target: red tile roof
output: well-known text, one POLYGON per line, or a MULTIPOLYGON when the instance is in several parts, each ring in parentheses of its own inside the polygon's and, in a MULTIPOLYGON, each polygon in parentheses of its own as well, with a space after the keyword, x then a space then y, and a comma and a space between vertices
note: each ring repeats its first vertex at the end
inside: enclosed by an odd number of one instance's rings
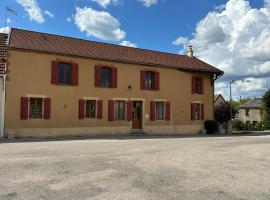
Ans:
POLYGON ((224 73, 220 70, 194 57, 192 58, 185 55, 180 55, 149 50, 137 48, 134 48, 117 45, 86 40, 56 35, 12 28, 9 45, 8 49, 17 49, 28 50, 51 53, 59 54, 104 60, 129 63, 152 66, 175 68, 183 70, 203 71, 217 74, 219 75, 224 73))

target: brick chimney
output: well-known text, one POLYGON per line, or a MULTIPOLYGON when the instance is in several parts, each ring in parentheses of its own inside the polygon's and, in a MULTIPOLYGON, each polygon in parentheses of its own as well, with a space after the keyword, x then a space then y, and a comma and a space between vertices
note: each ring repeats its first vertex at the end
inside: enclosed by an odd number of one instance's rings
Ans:
POLYGON ((192 46, 187 47, 190 48, 188 50, 188 54, 187 55, 191 58, 193 58, 193 51, 192 46))

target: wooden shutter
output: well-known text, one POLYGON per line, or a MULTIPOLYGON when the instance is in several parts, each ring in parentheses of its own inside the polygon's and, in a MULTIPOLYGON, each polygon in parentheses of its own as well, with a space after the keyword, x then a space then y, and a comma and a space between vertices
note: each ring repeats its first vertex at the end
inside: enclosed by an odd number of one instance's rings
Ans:
POLYGON ((204 94, 204 79, 202 78, 200 79, 200 83, 201 89, 200 94, 204 94))
POLYGON ((97 119, 102 119, 103 107, 103 101, 101 100, 97 100, 97 119))
POLYGON ((194 103, 191 103, 191 119, 193 122, 194 118, 194 113, 195 115, 194 110, 194 103))
POLYGON ((49 98, 44 98, 44 113, 43 118, 46 119, 50 119, 51 109, 51 99, 49 98))
POLYGON ((80 99, 79 102, 79 119, 84 119, 85 115, 85 100, 84 99, 80 99))
POLYGON ((170 121, 171 119, 171 109, 170 102, 166 102, 165 105, 165 120, 170 121))
POLYGON ((195 94, 196 92, 196 78, 197 77, 193 76, 192 77, 191 87, 192 91, 191 90, 192 94, 195 94))
POLYGON ((141 90, 145 90, 145 77, 146 71, 142 70, 141 69, 140 76, 140 88, 141 90))
POLYGON ((160 86, 159 87, 160 83, 160 79, 159 72, 154 72, 154 90, 159 90, 160 86))
POLYGON ((111 69, 111 88, 117 88, 117 68, 113 67, 111 69))
POLYGON ((114 121, 114 100, 109 100, 108 105, 108 120, 110 121, 114 121))
POLYGON ((71 77, 72 85, 77 86, 78 86, 78 64, 77 63, 73 63, 71 67, 71 77))
POLYGON ((133 117, 132 114, 132 101, 127 101, 127 121, 131 121, 133 117))
POLYGON ((52 61, 51 66, 51 83, 54 84, 59 84, 59 62, 55 61, 52 61))
POLYGON ((100 65, 96 65, 95 68, 95 87, 100 87, 101 83, 101 66, 100 65))
POLYGON ((201 104, 201 120, 204 120, 204 104, 201 104))
POLYGON ((156 110, 155 111, 156 107, 155 105, 157 103, 155 101, 151 101, 150 104, 150 120, 153 121, 154 121, 156 117, 155 118, 156 110))
POLYGON ((27 97, 21 97, 21 119, 23 120, 27 120, 28 118, 29 112, 29 108, 28 110, 29 106, 29 98, 27 97))

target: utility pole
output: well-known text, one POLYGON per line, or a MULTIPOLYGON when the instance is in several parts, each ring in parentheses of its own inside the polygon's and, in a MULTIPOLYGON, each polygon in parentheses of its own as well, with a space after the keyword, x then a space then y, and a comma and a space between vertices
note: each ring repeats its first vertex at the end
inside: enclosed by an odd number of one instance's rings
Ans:
POLYGON ((230 86, 229 84, 230 88, 230 120, 229 127, 229 131, 232 131, 232 83, 236 82, 233 80, 232 80, 229 82, 230 86))

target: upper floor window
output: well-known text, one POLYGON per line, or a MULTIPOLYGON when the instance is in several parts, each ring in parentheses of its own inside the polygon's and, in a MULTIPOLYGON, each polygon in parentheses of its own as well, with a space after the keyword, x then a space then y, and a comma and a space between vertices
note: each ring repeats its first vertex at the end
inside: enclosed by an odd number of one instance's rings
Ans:
POLYGON ((72 85, 77 86, 78 84, 78 64, 76 63, 71 63, 55 61, 52 61, 51 76, 51 83, 57 85, 72 85))
POLYGON ((246 109, 245 112, 246 117, 249 117, 250 115, 250 109, 246 109))
POLYGON ((192 94, 203 94, 204 92, 204 87, 203 78, 193 76, 192 79, 192 94))
POLYGON ((30 97, 21 97, 21 119, 25 120, 28 119, 49 119, 50 117, 51 98, 30 97))
POLYGON ((153 71, 148 71, 142 70, 140 76, 140 88, 143 90, 159 90, 159 83, 160 85, 159 76, 159 72, 153 71))
POLYGON ((72 84, 71 78, 72 80, 71 73, 71 64, 69 63, 60 63, 59 66, 59 84, 70 85, 72 84))
POLYGON ((98 65, 96 66, 95 67, 95 86, 98 87, 113 88, 117 88, 117 68, 113 67, 110 67, 98 65))

